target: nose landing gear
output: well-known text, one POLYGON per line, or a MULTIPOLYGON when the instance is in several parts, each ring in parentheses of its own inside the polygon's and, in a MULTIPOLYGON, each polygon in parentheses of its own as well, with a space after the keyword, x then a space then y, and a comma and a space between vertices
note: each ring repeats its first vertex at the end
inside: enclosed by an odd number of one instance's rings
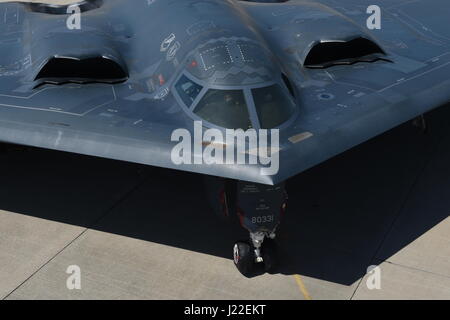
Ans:
POLYGON ((274 240, 275 236, 275 233, 255 232, 250 234, 250 241, 247 242, 243 241, 236 242, 233 249, 233 253, 234 263, 238 270, 245 276, 250 277, 254 272, 258 265, 262 265, 265 272, 273 273, 277 265, 276 244, 274 240))
POLYGON ((228 218, 248 231, 250 235, 248 241, 239 241, 234 244, 233 251, 233 257, 234 263, 237 268, 243 275, 248 277, 254 275, 260 271, 274 273, 278 263, 277 248, 275 240, 276 235, 275 233, 285 213, 288 198, 284 183, 272 186, 258 184, 240 181, 223 179, 211 177, 205 177, 205 184, 207 193, 209 196, 211 207, 219 216, 228 218))

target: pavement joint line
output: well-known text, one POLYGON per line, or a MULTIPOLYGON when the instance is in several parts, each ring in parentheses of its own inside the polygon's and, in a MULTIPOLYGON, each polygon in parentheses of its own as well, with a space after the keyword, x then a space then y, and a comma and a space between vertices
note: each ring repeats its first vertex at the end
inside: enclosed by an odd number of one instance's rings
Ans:
POLYGON ((73 239, 60 250, 44 263, 36 270, 23 281, 15 288, 0 300, 5 300, 9 297, 21 287, 29 280, 47 265, 52 261, 67 248, 71 245, 84 234, 94 226, 97 224, 118 206, 122 203, 142 185, 146 182, 148 178, 147 173, 142 179, 142 180, 138 182, 128 191, 114 203, 110 207, 106 209, 104 214, 103 214, 90 225, 83 230, 73 239))
POLYGON ((89 228, 86 228, 82 231, 73 239, 60 250, 47 261, 44 263, 36 270, 23 281, 15 288, 12 291, 2 298, 2 300, 5 300, 10 296, 18 289, 24 285, 24 284, 41 270, 49 263, 55 258, 63 251, 69 246, 86 232, 89 228))
POLYGON ((449 278, 450 280, 450 276, 448 275, 443 274, 423 269, 410 266, 402 264, 392 262, 388 260, 384 260, 383 262, 396 266, 401 267, 412 270, 423 272, 434 275, 440 277, 449 278))
POLYGON ((296 274, 295 273, 294 277, 300 291, 303 295, 306 300, 312 300, 312 299, 302 279, 300 275, 296 274))
MULTIPOLYGON (((385 233, 370 262, 373 263, 377 260, 381 261, 381 263, 386 261, 377 257, 387 238, 392 231, 396 222, 397 222, 407 203, 409 199, 411 194, 418 182, 420 177, 422 176, 426 169, 429 165, 438 148, 444 140, 446 138, 446 134, 441 134, 434 146, 432 148, 430 155, 416 176, 408 191, 405 196, 403 201, 387 231, 385 233)), ((352 301, 361 284, 365 276, 362 276, 357 285, 350 299, 352 301)))

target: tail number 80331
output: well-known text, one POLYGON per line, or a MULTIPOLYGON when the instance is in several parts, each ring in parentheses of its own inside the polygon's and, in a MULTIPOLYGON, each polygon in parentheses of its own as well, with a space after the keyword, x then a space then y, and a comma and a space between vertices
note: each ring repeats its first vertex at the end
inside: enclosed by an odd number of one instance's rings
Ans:
POLYGON ((264 216, 252 217, 251 222, 254 224, 269 223, 274 222, 274 215, 266 215, 264 216))

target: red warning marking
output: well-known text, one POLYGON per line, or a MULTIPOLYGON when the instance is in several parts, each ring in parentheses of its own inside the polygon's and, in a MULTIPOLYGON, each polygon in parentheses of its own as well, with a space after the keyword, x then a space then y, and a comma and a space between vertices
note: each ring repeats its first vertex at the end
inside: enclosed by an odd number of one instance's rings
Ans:
POLYGON ((165 84, 165 80, 162 74, 161 73, 158 77, 159 81, 159 83, 161 86, 165 84))

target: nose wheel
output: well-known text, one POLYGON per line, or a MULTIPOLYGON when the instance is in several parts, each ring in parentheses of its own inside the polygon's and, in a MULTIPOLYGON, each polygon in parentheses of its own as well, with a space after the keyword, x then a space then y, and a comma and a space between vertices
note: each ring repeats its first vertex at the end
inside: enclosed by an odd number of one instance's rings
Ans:
POLYGON ((273 238, 266 237, 265 234, 251 234, 251 241, 247 242, 243 241, 236 242, 233 249, 233 257, 234 263, 237 268, 244 276, 249 277, 255 273, 256 269, 262 266, 265 272, 272 273, 275 271, 277 264, 277 255, 276 244, 273 238))
POLYGON ((254 272, 255 260, 255 255, 252 249, 250 244, 246 242, 236 242, 234 246, 233 253, 234 263, 237 268, 244 276, 248 277, 254 272))

